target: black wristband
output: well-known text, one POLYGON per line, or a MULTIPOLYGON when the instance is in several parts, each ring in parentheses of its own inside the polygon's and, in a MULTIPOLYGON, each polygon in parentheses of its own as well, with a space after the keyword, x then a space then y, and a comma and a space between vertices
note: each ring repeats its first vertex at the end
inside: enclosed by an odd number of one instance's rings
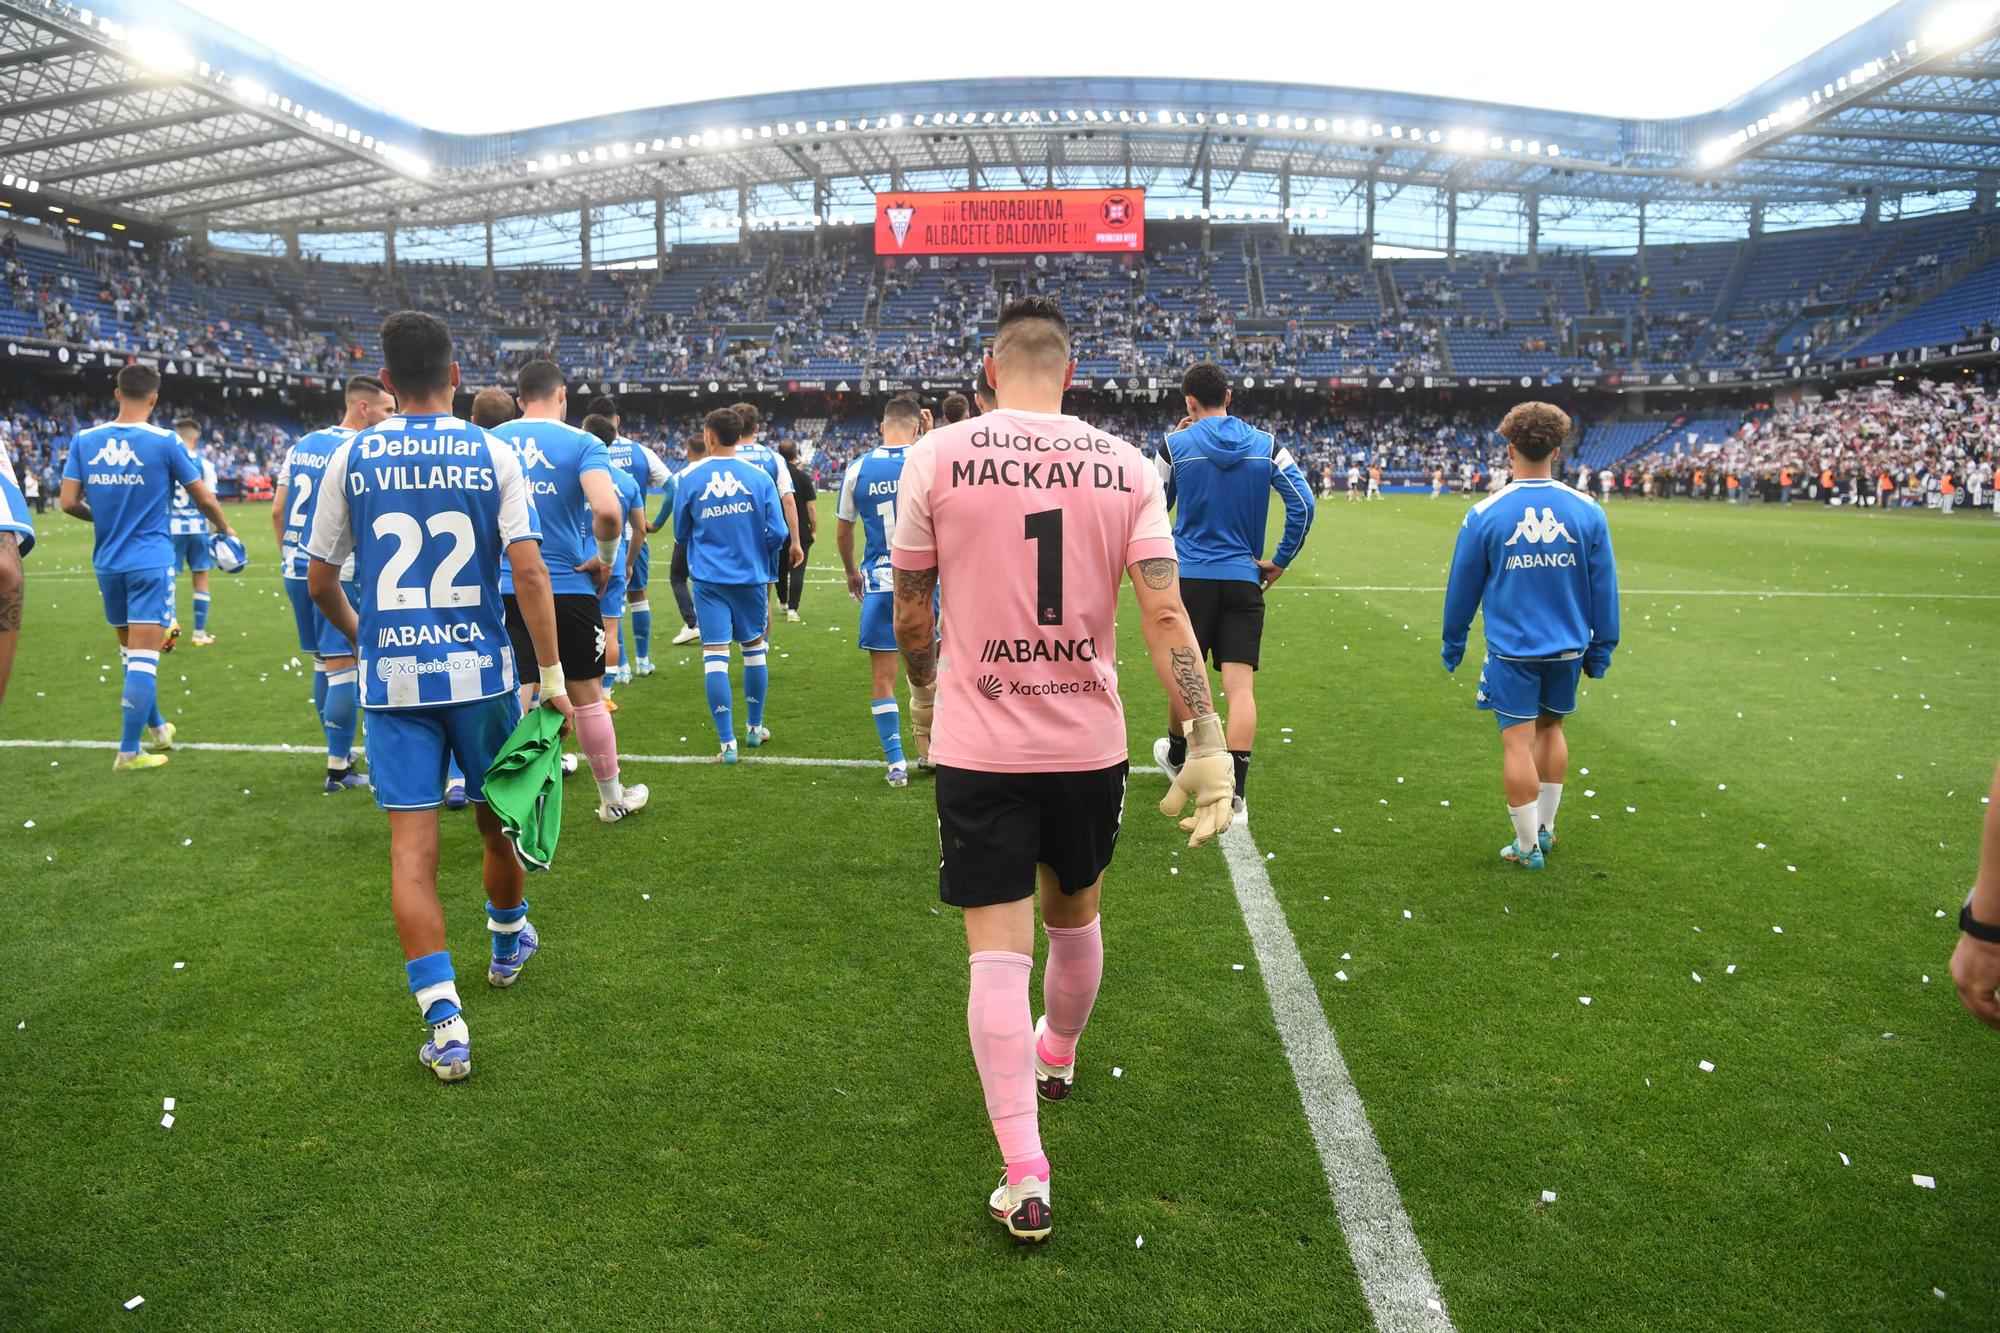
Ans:
POLYGON ((1969 902, 1962 906, 1959 921, 1961 932, 1984 942, 2000 944, 2000 925, 1985 923, 1977 920, 1971 914, 1969 902))

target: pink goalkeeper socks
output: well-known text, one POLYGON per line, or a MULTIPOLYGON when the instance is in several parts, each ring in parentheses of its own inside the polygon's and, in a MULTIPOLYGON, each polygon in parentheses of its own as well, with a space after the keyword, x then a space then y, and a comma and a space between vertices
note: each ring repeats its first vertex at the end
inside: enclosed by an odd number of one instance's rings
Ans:
POLYGON ((1046 1026, 1039 1046, 1042 1059, 1054 1065, 1072 1064, 1077 1044, 1098 994, 1103 970, 1103 947, 1100 918, 1094 918, 1086 925, 1078 927, 1045 927, 1049 942, 1043 989, 1046 1026))
POLYGON ((575 728, 580 747, 595 779, 600 782, 610 782, 618 777, 618 760, 615 728, 603 700, 575 708, 575 728))
POLYGON ((1032 1063, 1033 1027, 1028 994, 1033 959, 1025 955, 1002 951, 984 951, 971 954, 968 1030, 992 1125, 1012 1184, 1031 1174, 1047 1181, 1049 1168, 1039 1139, 1034 1072, 1032 1063))

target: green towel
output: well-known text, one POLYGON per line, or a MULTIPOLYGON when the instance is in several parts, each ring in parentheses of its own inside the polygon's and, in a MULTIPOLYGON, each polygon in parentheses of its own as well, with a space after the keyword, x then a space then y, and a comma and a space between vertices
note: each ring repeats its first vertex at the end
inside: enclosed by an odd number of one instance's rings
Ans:
POLYGON ((523 717, 484 774, 484 800, 499 819, 522 865, 530 871, 548 870, 552 862, 560 831, 562 807, 561 732, 564 717, 553 708, 536 707, 523 717))

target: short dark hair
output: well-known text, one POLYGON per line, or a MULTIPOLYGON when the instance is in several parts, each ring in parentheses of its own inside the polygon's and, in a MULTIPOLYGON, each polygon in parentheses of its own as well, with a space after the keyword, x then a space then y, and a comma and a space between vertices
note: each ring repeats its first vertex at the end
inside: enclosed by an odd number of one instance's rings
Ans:
POLYGON ((947 424, 953 423, 966 419, 970 414, 970 404, 965 394, 954 392, 944 396, 941 407, 942 420, 947 424))
POLYGON ((904 425, 914 431, 921 429, 922 419, 922 409, 917 400, 907 395, 900 395, 890 399, 884 406, 882 418, 884 425, 894 422, 900 425, 904 425))
POLYGON ((380 379, 375 376, 366 374, 356 374, 349 377, 345 384, 345 394, 350 398, 359 393, 387 395, 388 391, 380 379))
POLYGON ((742 420, 742 436, 756 434, 760 427, 761 417, 756 405, 746 402, 738 402, 729 408, 742 420))
POLYGON ((588 413, 595 415, 602 415, 608 417, 619 417, 620 413, 617 401, 611 394, 599 395, 592 399, 588 407, 588 413))
POLYGON ((994 401, 994 391, 982 362, 976 373, 974 388, 974 397, 981 402, 989 402, 994 401))
POLYGON ((117 391, 121 396, 133 400, 143 400, 157 392, 161 382, 161 374, 149 367, 135 363, 126 365, 118 373, 116 380, 117 391))
POLYGON ((1540 462, 1551 456, 1568 437, 1571 427, 1570 417, 1559 408, 1549 403, 1532 401, 1516 405, 1504 416, 1498 431, 1522 457, 1532 462, 1540 462))
POLYGON ((1012 325, 1026 321, 1044 321, 1054 324, 1061 334, 1066 345, 1070 341, 1067 322, 1059 303, 1055 298, 1030 294, 1002 307, 996 325, 996 345, 1000 336, 1012 325))
POLYGON ((607 445, 611 444, 616 436, 616 430, 608 416, 592 412, 584 418, 581 428, 594 436, 607 445))
POLYGON ((1203 361, 1191 367, 1183 377, 1182 390, 1184 395, 1192 398, 1204 408, 1218 408, 1224 405, 1230 389, 1227 374, 1217 365, 1203 361))
POLYGON ((776 452, 789 463, 796 463, 799 453, 798 443, 787 437, 776 446, 776 452))
POLYGON ((518 369, 516 376, 516 395, 523 400, 540 401, 551 397, 566 384, 564 374, 551 360, 535 359, 527 362, 518 369))
POLYGON ((708 413, 703 420, 704 429, 713 436, 717 445, 724 447, 734 446, 743 434, 743 417, 732 408, 719 408, 708 413))
POLYGON ((489 430, 514 419, 518 415, 513 398, 504 389, 489 386, 480 390, 474 397, 471 409, 471 421, 483 429, 489 430))
POLYGON ((200 432, 200 422, 189 416, 182 416, 175 419, 173 426, 175 430, 190 429, 200 432))
POLYGON ((691 434, 685 442, 684 447, 690 460, 696 459, 706 455, 707 449, 706 437, 698 431, 691 434))
POLYGON ((385 369, 400 395, 409 396, 441 391, 450 385, 453 359, 453 341, 448 327, 434 315, 414 310, 403 310, 390 315, 382 324, 380 333, 385 369))

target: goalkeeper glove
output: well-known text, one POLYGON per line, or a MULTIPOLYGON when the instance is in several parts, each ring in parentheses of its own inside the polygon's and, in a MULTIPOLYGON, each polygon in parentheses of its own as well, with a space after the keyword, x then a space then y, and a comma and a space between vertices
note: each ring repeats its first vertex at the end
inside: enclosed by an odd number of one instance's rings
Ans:
POLYGON ((1189 845, 1193 849, 1221 833, 1231 823, 1234 770, 1219 716, 1212 713, 1184 724, 1188 743, 1186 759, 1165 798, 1160 802, 1160 811, 1171 818, 1180 815, 1192 800, 1193 814, 1179 823, 1182 830, 1190 834, 1189 845))
POLYGON ((919 764, 928 764, 936 696, 936 685, 920 686, 911 683, 911 705, 913 720, 914 744, 919 764))

